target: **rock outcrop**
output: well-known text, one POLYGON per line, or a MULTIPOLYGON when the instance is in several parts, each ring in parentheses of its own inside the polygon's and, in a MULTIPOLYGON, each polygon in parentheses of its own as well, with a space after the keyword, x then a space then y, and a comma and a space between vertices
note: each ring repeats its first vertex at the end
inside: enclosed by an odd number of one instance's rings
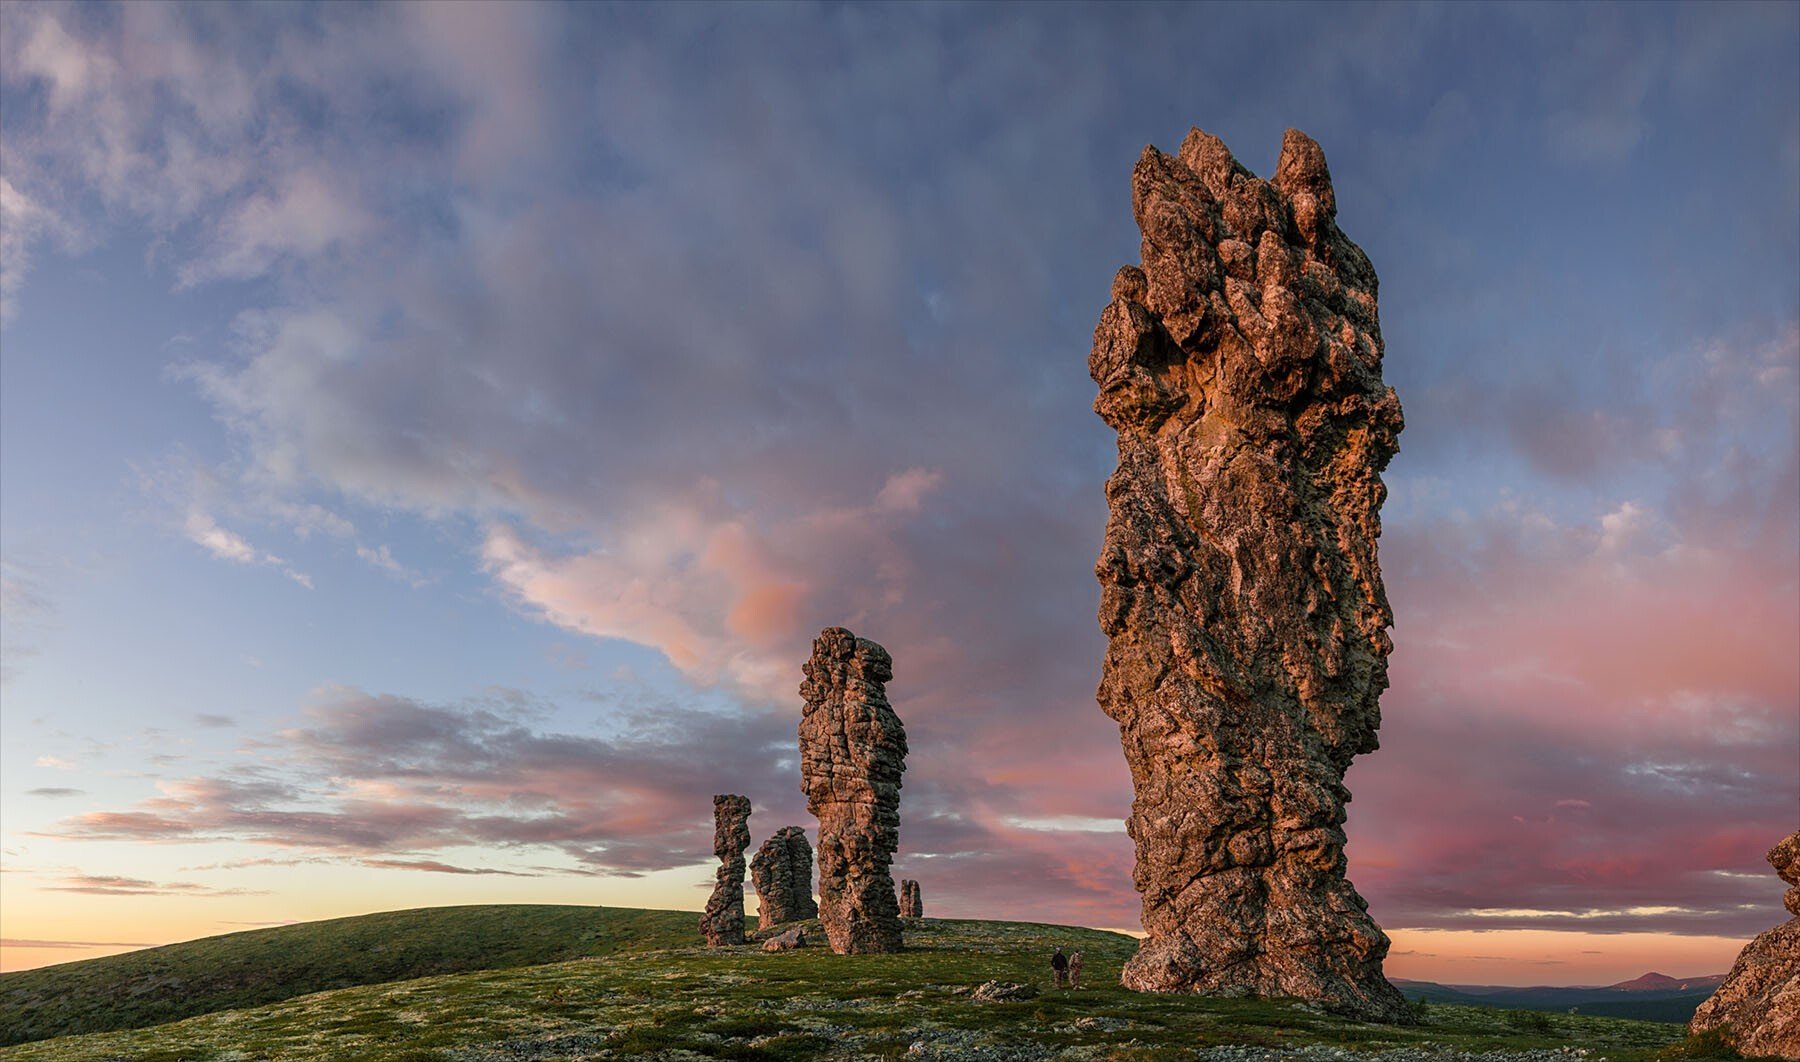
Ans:
POLYGON ((784 923, 817 917, 818 909, 812 894, 812 850, 803 828, 789 825, 764 842, 750 862, 752 881, 759 900, 759 929, 765 930, 784 923))
POLYGON ((802 788, 818 821, 819 916, 833 950, 841 955, 900 951, 902 935, 890 865, 898 843, 900 786, 907 746, 904 728, 888 703, 884 685, 892 676, 891 658, 885 649, 840 627, 825 628, 815 641, 800 692, 806 703, 800 728, 802 788))
POLYGON ((716 878, 716 883, 700 922, 700 930, 709 947, 745 944, 744 886, 745 866, 744 853, 750 842, 748 820, 751 814, 751 803, 746 797, 735 795, 715 795, 714 800, 715 829, 714 850, 721 862, 716 878))
POLYGON ((1337 229, 1332 184, 1320 146, 1299 131, 1287 131, 1273 180, 1260 180, 1238 163, 1219 139, 1195 129, 1175 157, 1147 147, 1132 172, 1132 193, 1144 264, 1120 268, 1094 336, 1089 368, 1100 389, 1094 408, 1118 434, 1119 466, 1105 486, 1111 513, 1096 571, 1103 588, 1099 621, 1109 641, 1097 700, 1119 727, 1136 792, 1130 822, 1146 938, 1123 972, 1123 983, 1137 990, 1297 996, 1367 1018, 1406 1021, 1406 1002, 1381 974, 1388 941, 1345 876, 1344 775, 1354 756, 1377 748, 1378 696, 1386 686, 1391 616, 1376 558, 1383 469, 1396 450, 1403 419, 1397 397, 1382 381, 1376 276, 1367 257, 1337 229))
POLYGON ((901 918, 922 918, 922 901, 919 884, 916 880, 904 879, 900 883, 898 897, 899 913, 901 918))
POLYGON ((765 939, 762 944, 762 950, 772 952, 804 948, 807 944, 803 927, 797 926, 780 934, 765 939))
POLYGON ((1740 953, 1725 980, 1697 1010, 1688 1027, 1695 1034, 1718 1029, 1738 1052, 1747 1056, 1774 1056, 1800 1060, 1800 830, 1780 841, 1766 856, 1789 887, 1783 900, 1793 918, 1757 936, 1740 953))
POLYGON ((971 993, 971 999, 980 1002, 1016 1002, 1034 999, 1038 994, 1037 988, 1030 984, 990 980, 976 987, 971 993))

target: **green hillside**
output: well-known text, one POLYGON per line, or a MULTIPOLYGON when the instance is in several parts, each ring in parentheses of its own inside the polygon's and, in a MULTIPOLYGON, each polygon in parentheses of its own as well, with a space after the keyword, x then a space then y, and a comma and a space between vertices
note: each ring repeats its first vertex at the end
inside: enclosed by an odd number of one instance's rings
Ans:
POLYGON ((0 1045, 48 1037, 153 1025, 210 1012, 258 1005, 325 990, 443 974, 538 965, 628 950, 673 947, 698 939, 694 913, 559 905, 482 905, 396 911, 235 933, 117 955, 0 975, 0 1045))
MULTIPOLYGON (((1379 1026, 1340 1018, 1301 1003, 1137 994, 1118 987, 1119 967, 1137 946, 1130 937, 1096 930, 1036 924, 929 919, 909 924, 905 953, 841 957, 817 946, 794 952, 700 948, 690 914, 570 908, 454 908, 374 918, 411 916, 421 936, 460 938, 459 945, 438 944, 439 954, 494 958, 501 940, 517 944, 519 926, 556 920, 565 932, 561 945, 596 957, 480 970, 338 989, 223 1011, 215 994, 201 1015, 166 1025, 51 1039, 0 1049, 0 1060, 137 1060, 313 1059, 472 1060, 590 1058, 754 1058, 1127 1059, 1184 1058, 1207 1045, 1257 1045, 1285 1049, 1317 1044, 1365 1050, 1428 1044, 1477 1051, 1577 1046, 1616 1062, 1647 1058, 1682 1035, 1669 1024, 1431 1004, 1416 1027, 1379 1026), (1086 953, 1088 986, 1079 992, 1047 988, 1049 950, 1058 945, 1086 953), (987 1003, 973 1000, 970 988, 990 979, 1035 983, 1042 993, 1025 1002, 987 1003)), ((352 919, 288 929, 312 931, 289 940, 334 977, 362 971, 361 952, 392 932, 365 932, 352 919), (330 942, 360 941, 346 955, 333 954, 330 942)), ((122 956, 78 965, 90 971, 74 988, 91 1016, 126 998, 101 972, 125 973, 122 956)), ((253 933, 184 945, 276 978, 283 952, 259 943, 260 964, 231 957, 253 933)), ((188 977, 224 982, 192 951, 188 977)))

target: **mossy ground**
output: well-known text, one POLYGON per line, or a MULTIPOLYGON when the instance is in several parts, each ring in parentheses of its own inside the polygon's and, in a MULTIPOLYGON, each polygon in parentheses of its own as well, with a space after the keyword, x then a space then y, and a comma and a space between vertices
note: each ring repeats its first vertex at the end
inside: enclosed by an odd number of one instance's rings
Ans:
POLYGON ((904 1058, 916 1043, 925 1057, 1180 1058, 1205 1045, 1337 1045, 1359 1051, 1428 1043, 1469 1050, 1581 1047, 1593 1058, 1642 1059, 1680 1039, 1680 1027, 1657 1023, 1437 1005, 1425 1008, 1422 1025, 1397 1028, 1349 1021, 1288 1001, 1231 1000, 1129 993, 1118 986, 1119 967, 1136 943, 1119 933, 1032 924, 928 919, 909 923, 906 953, 877 956, 838 956, 821 947, 775 954, 747 948, 663 947, 519 968, 478 971, 341 989, 195 1017, 172 1024, 42 1041, 0 1051, 0 1058, 177 1060, 287 1058, 453 1060, 611 1057, 904 1058), (1056 945, 1085 952, 1087 989, 1050 989, 1047 953, 1056 945), (1027 1002, 987 1004, 970 1000, 968 989, 988 979, 1037 983, 1044 993, 1027 1002))
POLYGON ((254 1006, 321 991, 447 973, 539 965, 633 949, 675 948, 696 938, 694 913, 569 905, 472 905, 396 911, 246 931, 0 976, 0 1045, 51 1036, 147 1026, 209 1012, 254 1006))

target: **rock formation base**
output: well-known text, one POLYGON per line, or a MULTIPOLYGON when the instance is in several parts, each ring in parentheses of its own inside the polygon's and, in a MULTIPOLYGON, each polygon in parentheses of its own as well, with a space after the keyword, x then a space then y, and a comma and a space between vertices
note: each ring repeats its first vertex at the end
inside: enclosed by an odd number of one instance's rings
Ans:
POLYGON ((1793 918, 1759 935, 1740 952, 1725 981, 1697 1010, 1688 1028, 1695 1034, 1718 1029, 1739 1053, 1749 1056, 1773 1056, 1800 1060, 1800 830, 1778 843, 1766 856, 1789 887, 1783 902, 1793 918))

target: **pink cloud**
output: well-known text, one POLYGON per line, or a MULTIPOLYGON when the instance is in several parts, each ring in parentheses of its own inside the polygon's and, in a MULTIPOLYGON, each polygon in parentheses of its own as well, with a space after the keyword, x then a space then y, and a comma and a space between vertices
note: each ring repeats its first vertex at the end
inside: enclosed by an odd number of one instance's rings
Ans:
POLYGON ((658 649, 691 680, 708 685, 723 683, 756 698, 778 703, 792 697, 793 674, 813 633, 837 616, 850 623, 876 609, 893 610, 903 601, 910 565, 897 537, 896 521, 917 513, 942 476, 917 468, 890 475, 867 505, 822 506, 769 519, 730 505, 719 483, 707 483, 691 493, 656 502, 619 525, 604 548, 561 554, 534 545, 503 524, 489 529, 482 551, 486 567, 524 608, 565 629, 596 637, 623 638, 658 649))

